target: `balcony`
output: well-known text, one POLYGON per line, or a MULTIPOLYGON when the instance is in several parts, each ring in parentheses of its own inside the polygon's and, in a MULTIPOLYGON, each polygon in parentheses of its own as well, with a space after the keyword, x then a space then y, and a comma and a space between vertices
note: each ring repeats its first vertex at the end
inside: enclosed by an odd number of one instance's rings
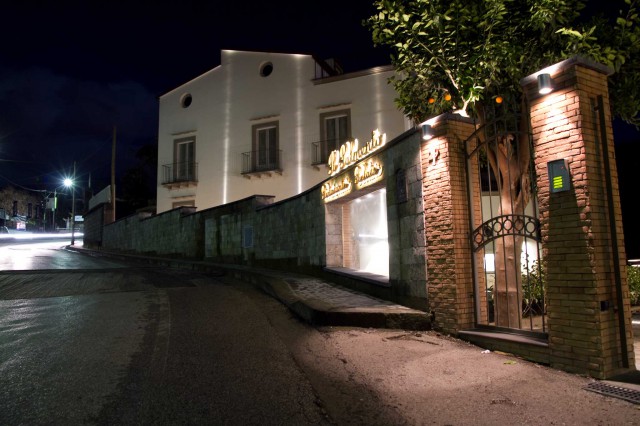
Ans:
POLYGON ((312 160, 311 165, 317 167, 323 164, 327 164, 330 153, 334 150, 339 149, 340 145, 338 139, 327 139, 329 140, 324 140, 312 142, 312 160))
POLYGON ((163 165, 162 185, 170 189, 194 186, 197 185, 197 168, 198 164, 194 162, 181 162, 177 163, 174 163, 163 165))
POLYGON ((266 151, 253 151, 242 153, 242 175, 249 179, 252 177, 261 177, 262 175, 269 176, 273 173, 282 174, 281 156, 282 150, 268 150, 266 151))

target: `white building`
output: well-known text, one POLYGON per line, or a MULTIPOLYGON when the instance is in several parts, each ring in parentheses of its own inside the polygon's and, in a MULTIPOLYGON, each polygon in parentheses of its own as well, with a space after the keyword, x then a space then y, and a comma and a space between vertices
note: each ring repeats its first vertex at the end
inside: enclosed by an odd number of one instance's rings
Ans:
POLYGON ((255 195, 274 195, 277 201, 300 193, 328 178, 327 158, 330 152, 348 140, 357 139, 365 145, 377 128, 391 139, 413 126, 394 105, 395 92, 388 79, 394 73, 390 65, 343 75, 337 65, 305 55, 222 50, 221 65, 160 97, 157 208, 158 213, 180 206, 194 206, 201 210, 255 195))

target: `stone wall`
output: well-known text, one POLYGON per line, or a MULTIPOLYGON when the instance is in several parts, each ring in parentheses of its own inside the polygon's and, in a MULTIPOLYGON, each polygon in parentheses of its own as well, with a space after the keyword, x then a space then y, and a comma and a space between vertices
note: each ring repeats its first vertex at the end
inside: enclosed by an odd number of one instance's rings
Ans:
POLYGON ((143 213, 132 215, 105 226, 102 239, 102 247, 108 249, 115 249, 125 252, 144 254, 165 255, 194 258, 202 255, 201 241, 202 225, 201 215, 194 215, 194 207, 181 207, 152 217, 149 213, 143 213))
POLYGON ((274 197, 258 195, 231 203, 202 211, 195 214, 202 216, 204 221, 204 230, 203 241, 204 247, 203 258, 210 259, 222 262, 242 264, 252 262, 255 258, 256 239, 255 235, 257 210, 272 203, 274 197))
POLYGON ((92 248, 100 247, 102 244, 103 229, 105 224, 105 204, 101 204, 90 211, 84 216, 84 230, 83 243, 85 247, 92 248))
MULTIPOLYGON (((271 203, 273 196, 255 196, 215 208, 196 212, 196 208, 183 206, 157 215, 146 213, 139 213, 119 220, 104 227, 101 244, 103 248, 134 253, 181 257, 195 259, 212 258, 220 261, 241 263, 252 257, 253 248, 243 248, 242 236, 243 226, 253 224, 257 208, 271 203)), ((92 242, 96 240, 96 233, 90 229, 84 241, 92 242)), ((90 222, 97 220, 98 213, 92 212, 88 217, 90 222)))
POLYGON ((309 266, 317 267, 326 265, 325 226, 324 210, 319 187, 316 186, 311 190, 282 202, 261 208, 257 210, 254 222, 255 246, 255 263, 267 266, 274 264, 284 266, 305 267, 309 266))
POLYGON ((387 207, 389 250, 391 296, 394 300, 425 311, 428 311, 427 296, 427 285, 426 250, 424 208, 422 194, 423 175, 421 153, 421 132, 414 131, 406 134, 401 144, 396 144, 393 148, 384 152, 384 161, 386 169, 387 207))

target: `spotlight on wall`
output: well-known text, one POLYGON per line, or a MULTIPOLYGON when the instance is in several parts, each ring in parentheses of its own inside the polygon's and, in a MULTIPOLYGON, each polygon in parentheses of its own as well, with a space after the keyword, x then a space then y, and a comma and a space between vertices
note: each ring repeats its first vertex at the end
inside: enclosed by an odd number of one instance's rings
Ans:
POLYGON ((428 124, 422 124, 422 136, 423 140, 427 140, 431 139, 434 135, 432 126, 428 124))
POLYGON ((537 76, 538 85, 539 93, 544 95, 550 93, 553 89, 552 84, 552 80, 550 74, 546 73, 542 73, 537 76))

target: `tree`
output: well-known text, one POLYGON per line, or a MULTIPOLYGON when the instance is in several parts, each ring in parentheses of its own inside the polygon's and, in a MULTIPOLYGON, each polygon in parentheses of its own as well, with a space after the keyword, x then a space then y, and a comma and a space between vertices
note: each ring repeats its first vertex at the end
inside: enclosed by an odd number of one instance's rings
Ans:
POLYGON ((150 200, 155 199, 157 164, 157 144, 146 144, 139 148, 135 155, 137 161, 136 165, 126 170, 122 179, 122 191, 124 204, 122 209, 125 215, 135 213, 137 210, 148 207, 150 200))
MULTIPOLYGON (((584 55, 613 68, 616 73, 609 79, 613 115, 639 126, 640 83, 640 31, 636 9, 637 0, 625 0, 627 7, 613 22, 600 15, 585 21, 580 13, 584 8, 583 2, 575 0, 379 0, 374 3, 379 12, 363 23, 371 30, 374 44, 390 47, 392 54, 391 60, 396 69, 396 75, 390 79, 398 94, 396 103, 417 124, 432 116, 449 111, 476 118, 482 126, 496 102, 501 102, 523 112, 524 99, 519 80, 540 69, 574 55, 584 55)), ((500 196, 500 212, 503 217, 514 221, 523 215, 530 198, 530 151, 526 117, 513 127, 501 129, 483 153, 495 178, 500 196)), ((496 238, 495 245, 496 273, 506 277, 503 283, 497 281, 494 291, 497 326, 520 327, 521 286, 520 255, 522 238, 496 238)))
POLYGON ((430 116, 453 110, 465 115, 472 114, 478 117, 477 106, 499 97, 518 99, 522 93, 519 82, 522 78, 544 67, 574 55, 584 55, 611 67, 616 71, 610 80, 614 115, 636 125, 640 124, 638 113, 640 106, 640 31, 636 0, 624 0, 627 6, 613 22, 602 16, 581 20, 580 11, 584 9, 584 2, 577 0, 378 0, 374 4, 379 12, 364 22, 372 32, 373 44, 388 46, 392 52, 391 60, 397 71, 392 80, 398 94, 397 104, 409 117, 419 122, 430 116))

